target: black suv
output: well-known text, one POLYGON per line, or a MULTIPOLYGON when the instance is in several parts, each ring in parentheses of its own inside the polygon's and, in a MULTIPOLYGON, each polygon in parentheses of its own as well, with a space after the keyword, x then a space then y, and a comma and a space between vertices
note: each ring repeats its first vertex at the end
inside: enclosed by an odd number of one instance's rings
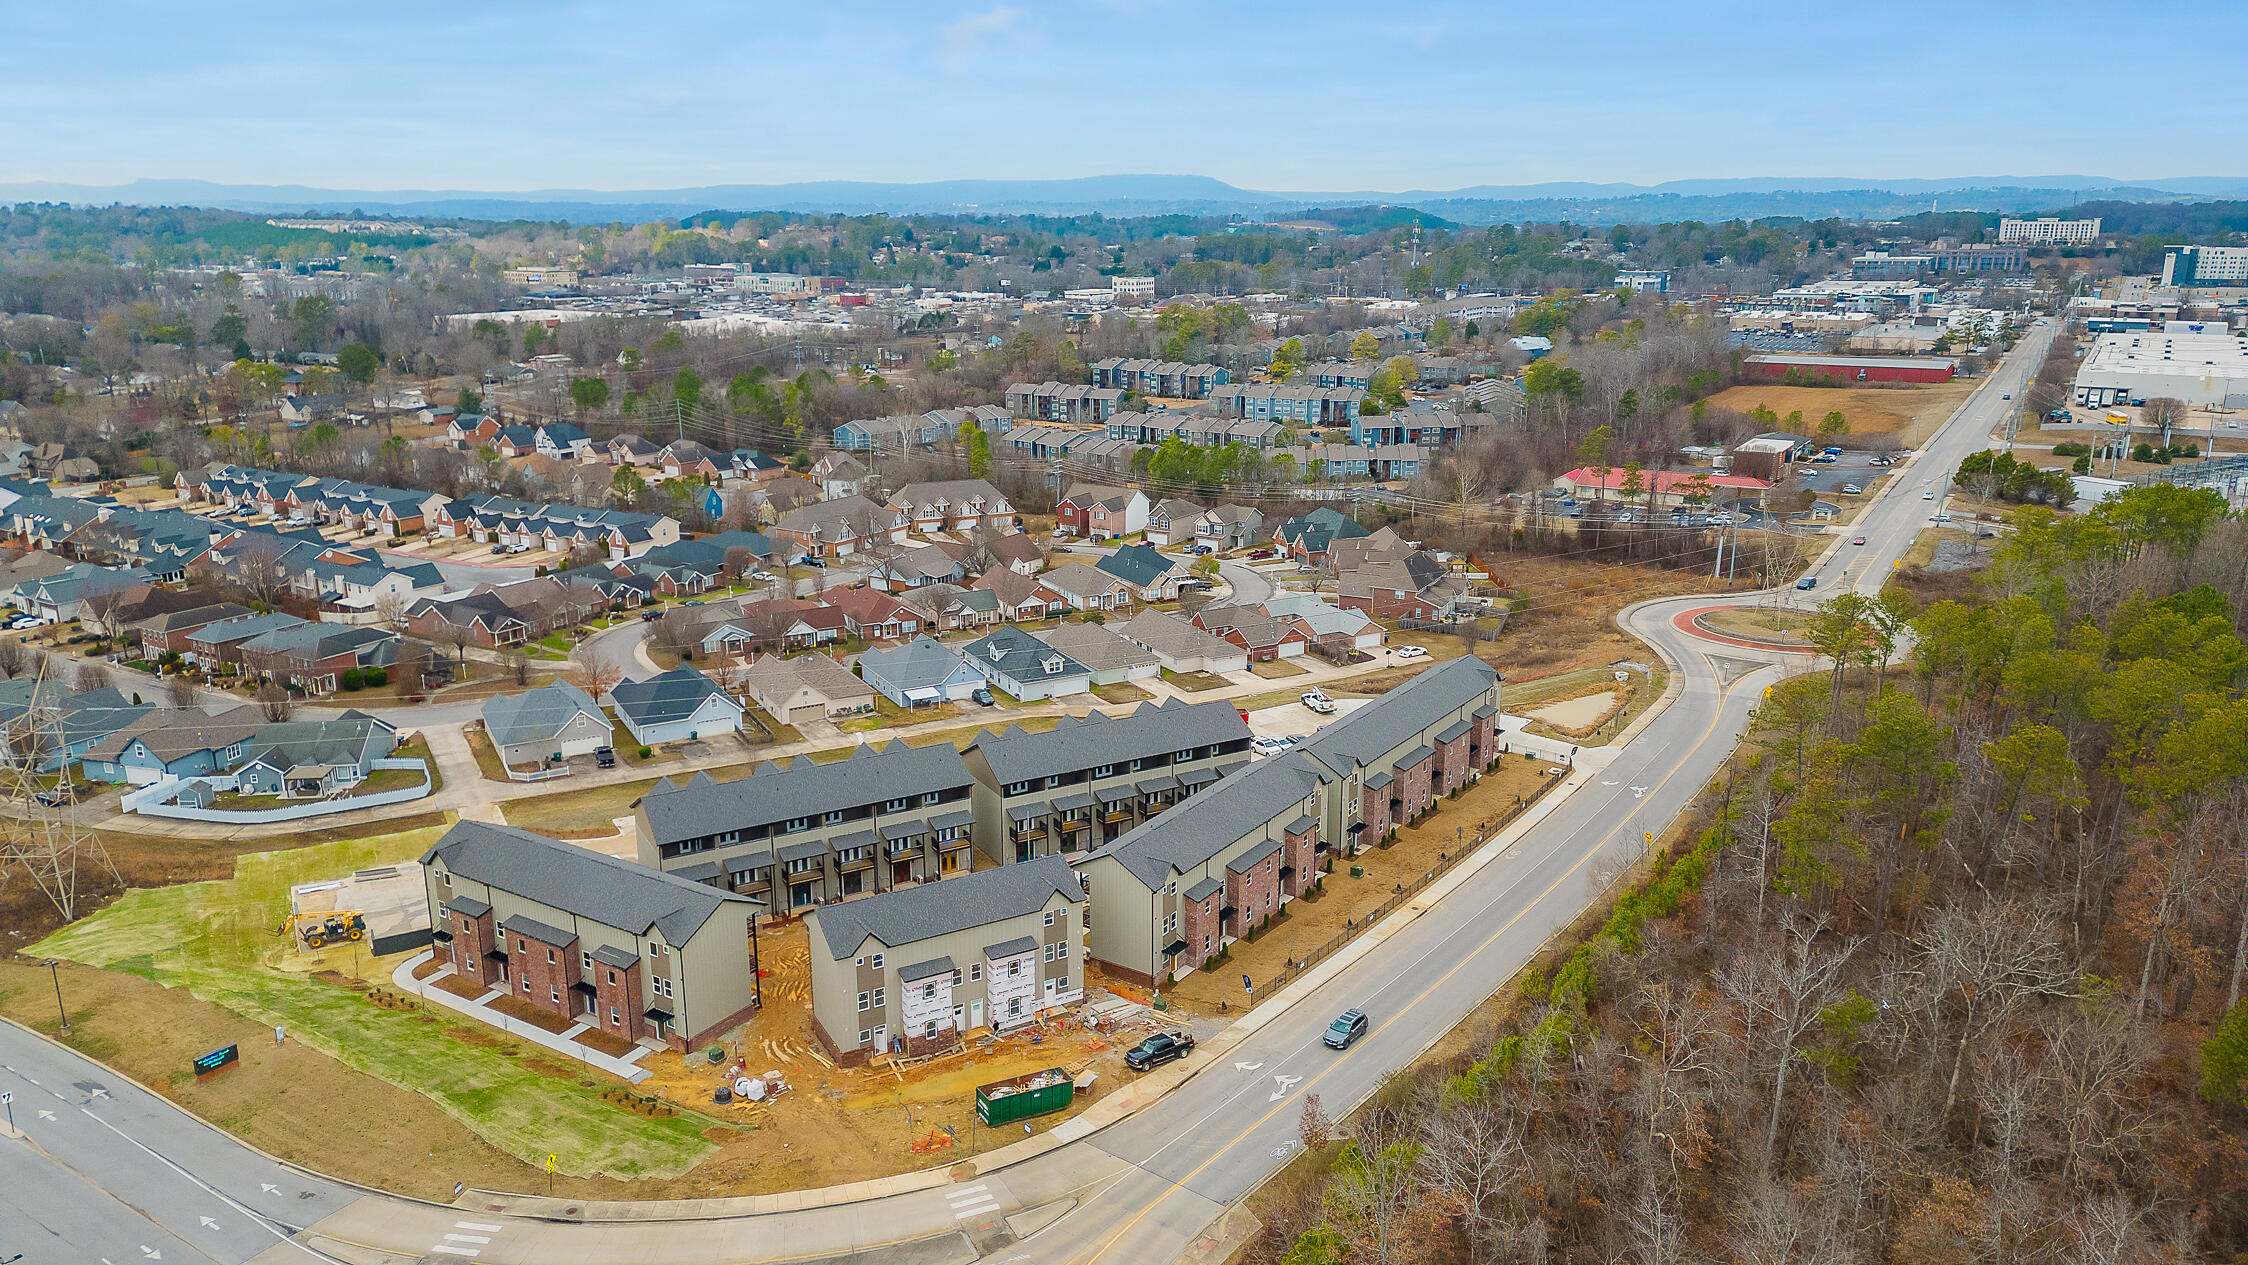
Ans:
POLYGON ((1323 1035, 1323 1042, 1331 1048, 1346 1049, 1366 1033, 1369 1027, 1369 1017, 1361 1010, 1354 1008, 1346 1011, 1333 1022, 1323 1035))
POLYGON ((594 754, 599 768, 614 768, 616 764, 616 755, 613 747, 609 746, 596 747, 594 754))

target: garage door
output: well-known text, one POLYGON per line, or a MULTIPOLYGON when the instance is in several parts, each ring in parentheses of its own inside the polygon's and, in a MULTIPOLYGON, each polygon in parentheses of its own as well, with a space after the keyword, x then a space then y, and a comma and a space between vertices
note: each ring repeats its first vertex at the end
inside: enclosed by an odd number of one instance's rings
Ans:
POLYGON ((825 720, 826 716, 824 705, 816 704, 791 708, 785 722, 792 726, 825 720))

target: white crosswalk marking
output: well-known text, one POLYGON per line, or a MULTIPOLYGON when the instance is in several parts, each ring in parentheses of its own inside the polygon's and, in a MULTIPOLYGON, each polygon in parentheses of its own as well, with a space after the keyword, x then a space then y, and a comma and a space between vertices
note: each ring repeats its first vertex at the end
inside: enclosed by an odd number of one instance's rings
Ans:
POLYGON ((446 1241, 481 1244, 489 1244, 491 1240, 490 1236, 480 1235, 471 1235, 455 1233, 448 1233, 443 1236, 446 1241))
POLYGON ((461 1220, 455 1222, 455 1228, 490 1233, 497 1233, 503 1229, 502 1225, 461 1220))
POLYGON ((438 1244, 431 1249, 433 1253, 463 1256, 473 1258, 480 1256, 480 1249, 459 1247, 446 1244, 438 1244))
POLYGON ((951 1206, 957 1220, 966 1220, 997 1211, 999 1206, 996 1200, 982 1183, 947 1193, 946 1198, 951 1206))
POLYGON ((443 1241, 429 1249, 434 1254, 474 1258, 480 1256, 481 1246, 461 1246, 466 1244, 489 1245, 493 1236, 505 1228, 499 1224, 461 1220, 454 1223, 454 1231, 469 1231, 470 1233, 451 1232, 443 1234, 443 1241))

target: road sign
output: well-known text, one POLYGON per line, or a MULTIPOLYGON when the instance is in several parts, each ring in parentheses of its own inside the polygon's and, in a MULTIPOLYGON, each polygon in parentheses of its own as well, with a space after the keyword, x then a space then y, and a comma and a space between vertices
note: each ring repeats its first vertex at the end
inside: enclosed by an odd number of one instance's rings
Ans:
POLYGON ((230 1044, 197 1057, 192 1065, 196 1076, 200 1078, 215 1074, 237 1063, 239 1056, 238 1045, 230 1044))
POLYGON ((12 1104, 13 1096, 13 1092, 0 1092, 0 1106, 12 1104))
POLYGON ((1253 993, 1253 987, 1250 976, 1245 973, 1242 976, 1242 980, 1245 991, 1253 993))
POLYGON ((555 1153, 549 1153, 546 1159, 546 1170, 550 1176, 556 1172, 557 1164, 557 1157, 555 1153))

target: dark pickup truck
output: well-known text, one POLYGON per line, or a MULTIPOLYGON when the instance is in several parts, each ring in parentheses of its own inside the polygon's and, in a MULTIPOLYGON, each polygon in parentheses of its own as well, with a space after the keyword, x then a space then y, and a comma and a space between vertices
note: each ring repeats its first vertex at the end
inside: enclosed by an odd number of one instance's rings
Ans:
POLYGON ((1188 1054, 1195 1046, 1195 1037, 1184 1033, 1160 1033, 1147 1038, 1127 1052, 1124 1057, 1127 1065, 1132 1070, 1145 1071, 1188 1054))

